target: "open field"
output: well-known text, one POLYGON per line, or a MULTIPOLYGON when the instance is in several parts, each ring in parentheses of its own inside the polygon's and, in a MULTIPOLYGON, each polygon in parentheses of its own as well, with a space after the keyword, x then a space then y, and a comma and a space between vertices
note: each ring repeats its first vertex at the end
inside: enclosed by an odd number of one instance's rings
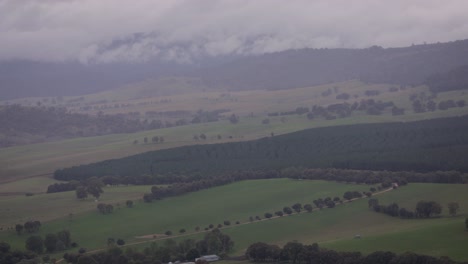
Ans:
MULTIPOLYGON (((235 241, 234 255, 242 254, 249 244, 260 241, 282 245, 292 240, 297 240, 303 243, 318 243, 322 246, 346 251, 357 250, 366 253, 376 250, 386 250, 401 252, 409 250, 419 253, 438 256, 447 255, 458 260, 468 260, 468 253, 465 249, 468 242, 468 236, 464 229, 464 217, 448 217, 445 209, 442 218, 419 220, 402 220, 368 210, 366 198, 339 206, 335 208, 268 220, 249 223, 248 217, 258 215, 263 218, 263 213, 277 211, 296 202, 309 203, 318 198, 340 196, 347 190, 368 190, 369 186, 316 181, 297 181, 286 179, 244 181, 154 202, 150 204, 137 203, 135 207, 116 209, 112 215, 100 215, 96 211, 76 215, 72 219, 64 218, 44 223, 39 234, 43 235, 63 229, 70 229, 73 238, 81 245, 90 249, 105 247, 107 237, 123 238, 128 243, 142 241, 134 237, 151 234, 160 234, 170 229, 176 235, 181 227, 187 230, 187 238, 198 237, 202 234, 190 235, 196 226, 200 226, 202 230, 208 225, 221 223, 225 220, 231 220, 231 226, 223 230, 235 241), (361 240, 352 239, 356 233, 362 236, 361 240), (240 221, 241 225, 234 225, 235 221, 240 221)), ((457 201, 460 205, 459 215, 468 215, 468 185, 432 184, 411 184, 396 190, 376 196, 382 204, 389 202, 396 202, 411 208, 421 199, 429 199, 437 201, 444 205, 449 201, 457 201)), ((17 247, 23 247, 26 235, 18 236, 12 231, 0 233, 0 240, 5 240, 17 247)), ((70 201, 70 206, 83 201, 70 201)), ((107 189, 103 199, 108 193, 107 189)))
MULTIPOLYGON (((74 191, 66 192, 46 194, 39 194, 32 196, 9 196, 3 197, 0 201, 0 213, 2 216, 0 226, 4 228, 13 226, 17 223, 23 223, 31 219, 39 219, 41 222, 59 218, 70 218, 70 214, 76 215, 88 211, 97 209, 93 198, 89 198, 85 200, 80 200, 76 199, 74 191)), ((152 186, 126 186, 124 187, 105 187, 104 192, 100 198, 100 202, 107 203, 111 203, 125 208, 125 200, 141 200, 143 193, 148 192, 152 186)))
MULTIPOLYGON (((0 183, 4 183, 37 176, 43 176, 47 177, 57 169, 70 166, 100 161, 108 159, 119 158, 148 151, 189 145, 251 140, 269 136, 272 132, 276 135, 293 132, 309 128, 351 124, 373 123, 395 121, 413 121, 431 118, 459 115, 460 108, 454 108, 446 111, 434 112, 428 117, 427 113, 417 114, 409 114, 402 116, 357 116, 348 118, 332 120, 318 120, 310 121, 304 116, 288 116, 284 122, 279 117, 271 118, 270 124, 262 126, 260 117, 242 118, 239 123, 234 125, 225 120, 218 122, 160 129, 129 134, 117 134, 97 137, 79 138, 61 141, 5 148, 0 148, 0 183), (162 136, 166 139, 163 144, 131 144, 136 139, 142 142, 144 137, 150 138, 155 135, 162 136), (193 135, 204 133, 208 136, 206 141, 193 141, 193 135), (217 134, 222 136, 221 141, 216 138, 217 134)), ((36 192, 37 188, 30 190, 25 184, 25 189, 19 190, 23 192, 31 191, 36 192)), ((48 185, 44 184, 44 191, 48 185)))
MULTIPOLYGON (((259 216, 263 218, 263 213, 276 211, 297 202, 309 203, 318 198, 341 196, 345 191, 354 190, 367 191, 370 186, 344 184, 321 181, 297 181, 286 179, 277 179, 275 180, 263 180, 243 181, 228 185, 188 194, 183 196, 173 197, 151 203, 137 203, 134 208, 128 208, 116 209, 112 215, 101 215, 95 209, 91 212, 79 216, 75 215, 70 222, 67 212, 64 218, 44 224, 40 233, 44 234, 56 230, 67 228, 72 232, 73 237, 81 244, 85 244, 90 248, 100 247, 105 245, 107 237, 119 236, 129 242, 139 236, 150 234, 161 234, 170 229, 175 234, 181 227, 192 232, 197 225, 202 229, 210 224, 216 225, 226 220, 230 220, 233 225, 236 221, 247 222, 250 216, 259 216)), ((84 205, 95 208, 96 204, 92 199, 81 201, 76 199, 73 192, 65 192, 56 194, 38 195, 29 203, 25 204, 23 199, 23 207, 18 212, 40 205, 47 207, 43 200, 54 199, 49 197, 60 197, 57 207, 61 210, 65 207, 72 211, 75 207, 84 205)), ((18 237, 12 232, 8 232, 1 235, 7 235, 12 244, 21 245, 24 237, 18 237)), ((111 202, 111 188, 107 188, 100 201, 106 203, 111 202)), ((140 198, 144 192, 150 192, 150 186, 129 187, 136 188, 140 191, 134 194, 140 198)), ((16 207, 15 202, 21 203, 17 200, 12 200, 4 205, 10 204, 10 211, 16 207)), ((52 212, 42 212, 43 217, 54 213, 52 212)), ((37 216, 38 221, 43 219, 37 216)))

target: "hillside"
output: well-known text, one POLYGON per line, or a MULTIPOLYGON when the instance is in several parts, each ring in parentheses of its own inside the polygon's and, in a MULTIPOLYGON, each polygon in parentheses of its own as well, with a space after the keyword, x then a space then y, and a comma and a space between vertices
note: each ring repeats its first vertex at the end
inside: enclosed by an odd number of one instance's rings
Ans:
POLYGON ((208 89, 229 90, 288 89, 358 79, 366 82, 408 85, 417 85, 424 84, 429 76, 436 74, 443 74, 463 65, 468 65, 468 39, 451 42, 419 45, 399 48, 383 48, 376 46, 364 49, 301 49, 251 56, 231 56, 208 58, 202 58, 194 64, 179 64, 156 61, 141 63, 117 63, 84 65, 79 63, 45 63, 26 61, 18 61, 4 62, 0 64, 0 80, 2 84, 0 91, 0 100, 14 99, 28 97, 52 97, 90 94, 108 90, 114 90, 130 86, 137 86, 147 82, 164 83, 158 80, 170 77, 198 79, 202 82, 193 85, 194 90, 200 87, 208 89))
POLYGON ((401 84, 406 85, 422 85, 431 74, 444 73, 463 65, 468 65, 468 40, 463 40, 447 43, 440 43, 398 48, 383 48, 375 46, 367 49, 310 49, 292 50, 259 56, 243 58, 223 65, 207 69, 202 71, 203 80, 210 86, 219 86, 234 90, 271 89, 287 89, 355 79, 359 79, 365 82, 401 84))
POLYGON ((352 169, 393 170, 411 170, 422 171, 453 170, 468 171, 464 155, 468 147, 468 116, 462 117, 446 118, 406 123, 394 123, 370 124, 310 129, 279 136, 268 137, 253 141, 191 146, 145 153, 120 159, 107 161, 58 170, 54 174, 54 178, 62 180, 83 179, 93 176, 127 176, 150 175, 155 176, 159 174, 204 175, 217 174, 230 171, 257 169, 261 170, 278 169, 295 166, 326 168, 330 167, 352 169))

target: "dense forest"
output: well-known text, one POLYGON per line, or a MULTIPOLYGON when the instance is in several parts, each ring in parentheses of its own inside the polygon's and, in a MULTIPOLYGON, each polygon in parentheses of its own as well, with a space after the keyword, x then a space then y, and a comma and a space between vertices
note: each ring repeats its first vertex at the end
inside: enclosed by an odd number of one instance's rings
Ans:
POLYGON ((434 74, 428 77, 425 83, 428 85, 432 92, 441 92, 455 90, 461 90, 468 89, 468 65, 458 67, 454 68, 447 72, 434 74))
POLYGON ((94 136, 117 133, 129 133, 142 130, 159 128, 159 123, 155 122, 143 122, 137 119, 131 119, 127 118, 123 115, 101 115, 93 116, 85 114, 71 113, 64 108, 54 107, 26 107, 18 105, 8 105, 6 106, 0 106, 0 137, 0 147, 6 147, 16 145, 41 142, 49 140, 78 137, 94 136))
POLYGON ((120 159, 106 161, 57 170, 54 174, 55 178, 61 180, 80 180, 95 176, 135 177, 145 175, 200 175, 207 177, 229 172, 252 170, 276 170, 291 167, 356 169, 402 171, 418 171, 422 172, 442 170, 455 170, 468 172, 465 155, 468 150, 468 116, 461 117, 434 119, 408 123, 388 123, 353 125, 310 129, 280 136, 274 136, 252 141, 192 146, 149 152, 120 159))

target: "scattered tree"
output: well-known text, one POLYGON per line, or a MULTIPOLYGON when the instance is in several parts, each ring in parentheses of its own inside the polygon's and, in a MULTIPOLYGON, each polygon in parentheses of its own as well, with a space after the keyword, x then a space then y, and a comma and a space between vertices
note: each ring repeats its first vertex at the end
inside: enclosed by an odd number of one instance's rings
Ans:
POLYGON ((459 204, 456 202, 450 202, 448 205, 449 213, 451 216, 455 216, 457 213, 459 208, 459 204))
POLYGON ((26 241, 26 249, 35 252, 39 254, 43 252, 44 251, 44 247, 43 240, 40 236, 30 236, 26 241))
POLYGON ((21 224, 16 224, 15 229, 17 234, 20 235, 21 235, 24 228, 25 227, 21 224))
POLYGON ((132 200, 128 200, 126 201, 126 205, 128 208, 132 208, 133 206, 133 201, 132 200))
POLYGON ((119 238, 119 240, 118 238, 116 244, 117 242, 117 245, 121 246, 125 245, 125 241, 124 240, 119 238))
POLYGON ((84 199, 88 197, 88 194, 85 187, 83 186, 78 186, 75 191, 75 192, 77 199, 84 199))

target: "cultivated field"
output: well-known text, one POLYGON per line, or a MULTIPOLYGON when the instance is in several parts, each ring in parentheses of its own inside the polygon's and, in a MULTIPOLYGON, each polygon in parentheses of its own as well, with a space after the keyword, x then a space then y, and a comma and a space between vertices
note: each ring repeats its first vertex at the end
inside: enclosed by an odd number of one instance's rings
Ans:
MULTIPOLYGON (((268 220, 250 223, 249 217, 259 215, 262 219, 265 212, 273 213, 296 202, 309 203, 318 198, 341 196, 347 190, 368 190, 370 186, 317 181, 298 181, 286 179, 244 181, 150 203, 137 203, 133 209, 122 206, 109 215, 102 215, 95 211, 75 215, 44 223, 39 234, 43 235, 63 229, 70 229, 73 238, 82 246, 92 249, 105 247, 108 237, 122 238, 128 243, 143 241, 135 237, 146 235, 161 234, 170 229, 176 235, 181 228, 188 230, 184 238, 189 238, 198 225, 202 230, 210 224, 222 224, 224 220, 231 220, 231 225, 222 231, 231 236, 235 242, 234 255, 241 254, 250 243, 261 241, 278 244, 283 244, 292 240, 308 243, 318 242, 321 246, 342 250, 357 250, 366 253, 377 250, 386 250, 400 252, 409 250, 420 253, 438 256, 446 255, 458 260, 468 260, 468 253, 465 249, 468 242, 468 235, 464 228, 464 218, 468 213, 468 198, 467 185, 434 184, 413 184, 376 196, 382 204, 394 202, 411 209, 419 200, 434 200, 445 206, 447 202, 456 201, 460 204, 459 217, 449 217, 446 208, 441 218, 421 220, 404 220, 373 212, 367 208, 367 199, 346 203, 335 208, 268 220), (362 239, 353 239, 355 234, 360 234, 362 239), (240 221, 239 226, 234 223, 240 221)), ((23 247, 26 235, 18 236, 12 231, 0 232, 0 240, 5 240, 17 247, 23 247)), ((69 208, 74 208, 80 203, 94 204, 93 200, 75 201, 72 192, 59 194, 70 195, 69 208)), ((111 191, 107 187, 102 200, 110 202, 111 191)), ((38 206, 32 199, 30 206, 38 206)))

